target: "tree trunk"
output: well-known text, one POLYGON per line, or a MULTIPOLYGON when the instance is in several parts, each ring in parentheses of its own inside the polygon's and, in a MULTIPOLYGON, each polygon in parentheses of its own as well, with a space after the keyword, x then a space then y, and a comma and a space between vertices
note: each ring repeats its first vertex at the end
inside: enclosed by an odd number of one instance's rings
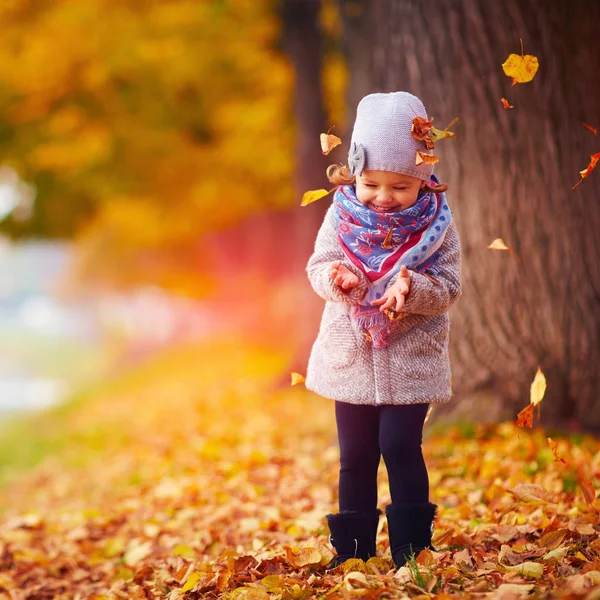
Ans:
MULTIPOLYGON (((541 406, 542 423, 565 427, 574 423, 595 431, 600 430, 600 246, 600 169, 572 191, 591 155, 600 151, 600 140, 582 126, 582 121, 600 128, 600 87, 595 76, 600 60, 598 37, 600 3, 581 0, 566 2, 523 0, 492 2, 485 0, 372 0, 360 31, 377 31, 373 37, 346 30, 354 47, 353 63, 362 54, 357 71, 364 77, 366 60, 371 83, 367 92, 405 90, 420 96, 439 129, 457 115, 461 119, 453 128, 458 137, 438 143, 434 152, 441 158, 435 172, 449 185, 448 197, 462 238, 464 295, 452 310, 451 353, 455 399, 447 406, 474 418, 512 419, 529 401, 529 386, 539 364, 548 379, 548 392, 541 406), (521 54, 519 38, 523 39, 525 54, 537 55, 541 67, 532 82, 513 86, 500 67, 510 53, 521 54), (499 236, 519 256, 487 249, 488 244, 499 236), (506 97, 515 108, 504 109, 499 99, 506 97)), ((361 2, 342 1, 342 11, 361 2)))

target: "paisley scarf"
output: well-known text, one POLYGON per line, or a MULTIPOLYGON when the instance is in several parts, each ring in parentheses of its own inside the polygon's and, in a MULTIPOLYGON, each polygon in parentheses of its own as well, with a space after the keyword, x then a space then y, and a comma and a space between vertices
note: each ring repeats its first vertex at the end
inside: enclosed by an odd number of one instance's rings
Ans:
MULTIPOLYGON (((378 213, 361 204, 356 197, 354 184, 338 188, 333 199, 336 229, 342 249, 350 261, 365 274, 369 283, 366 295, 353 309, 351 316, 358 329, 368 333, 375 347, 385 347, 388 342, 388 332, 392 322, 388 316, 379 310, 380 306, 371 306, 371 302, 384 294, 390 280, 399 272, 401 265, 406 265, 408 269, 418 272, 428 272, 435 275, 439 272, 436 266, 438 252, 452 218, 445 193, 420 192, 417 202, 411 207, 400 212, 378 213)), ((433 174, 428 184, 433 187, 440 182, 433 174)))

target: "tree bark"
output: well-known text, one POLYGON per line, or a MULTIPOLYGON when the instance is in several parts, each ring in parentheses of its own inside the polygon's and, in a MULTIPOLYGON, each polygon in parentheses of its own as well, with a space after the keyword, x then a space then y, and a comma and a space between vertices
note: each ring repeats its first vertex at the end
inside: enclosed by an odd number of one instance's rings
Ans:
MULTIPOLYGON (((376 31, 375 35, 346 30, 346 48, 354 44, 354 57, 350 54, 351 75, 360 52, 358 88, 364 88, 365 60, 371 83, 366 92, 408 90, 421 98, 440 129, 457 115, 461 120, 452 128, 458 137, 438 143, 434 152, 441 158, 435 172, 449 185, 448 198, 462 238, 464 295, 452 311, 451 352, 455 398, 447 407, 477 418, 511 419, 529 402, 529 387, 539 364, 548 379, 548 391, 541 406, 542 424, 563 426, 575 424, 600 432, 600 216, 600 170, 572 190, 593 153, 600 152, 600 140, 582 126, 582 121, 600 128, 600 87, 595 76, 600 60, 598 37, 600 3, 583 0, 560 2, 536 0, 447 0, 373 0, 364 16, 361 31, 376 31), (510 53, 521 54, 519 38, 523 39, 525 54, 537 55, 541 67, 532 82, 513 86, 500 67, 510 53), (486 249, 489 243, 500 236, 518 256, 486 249), (506 97, 515 108, 504 109, 499 99, 506 97)), ((361 2, 341 1, 342 12, 361 2)))

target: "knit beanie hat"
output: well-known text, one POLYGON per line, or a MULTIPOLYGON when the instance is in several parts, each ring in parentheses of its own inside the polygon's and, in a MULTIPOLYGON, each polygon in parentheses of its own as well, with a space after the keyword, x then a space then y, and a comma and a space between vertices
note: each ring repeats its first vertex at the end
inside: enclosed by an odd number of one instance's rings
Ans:
POLYGON ((419 98, 406 92, 394 92, 392 93, 376 93, 365 96, 358 105, 356 119, 353 130, 348 158, 348 165, 353 175, 360 175, 363 170, 376 170, 396 172, 428 181, 433 172, 433 165, 423 163, 416 165, 417 150, 423 153, 431 154, 424 141, 418 140, 411 136, 412 120, 417 116, 428 118, 423 104, 419 98))

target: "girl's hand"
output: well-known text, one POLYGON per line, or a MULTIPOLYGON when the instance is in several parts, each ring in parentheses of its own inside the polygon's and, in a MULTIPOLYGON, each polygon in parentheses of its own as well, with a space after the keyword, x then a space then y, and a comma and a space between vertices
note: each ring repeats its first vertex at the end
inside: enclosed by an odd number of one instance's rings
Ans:
POLYGON ((391 309, 396 310, 394 311, 399 313, 405 302, 405 296, 409 293, 411 281, 410 275, 406 266, 402 265, 397 279, 392 286, 390 286, 382 296, 382 297, 370 303, 375 306, 380 305, 380 311, 391 309))
POLYGON ((358 277, 338 261, 334 261, 331 265, 330 277, 333 282, 344 290, 350 290, 360 283, 358 277))

